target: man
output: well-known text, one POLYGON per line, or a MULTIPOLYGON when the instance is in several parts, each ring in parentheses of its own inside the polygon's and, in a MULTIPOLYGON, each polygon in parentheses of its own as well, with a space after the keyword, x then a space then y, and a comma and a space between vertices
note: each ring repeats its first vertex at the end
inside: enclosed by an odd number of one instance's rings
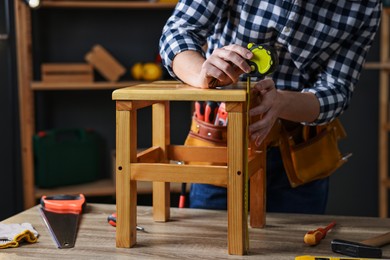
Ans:
MULTIPOLYGON (((260 96, 261 102, 249 111, 251 116, 263 114, 262 119, 248 126, 252 138, 258 145, 262 142, 278 118, 302 124, 315 125, 328 123, 343 113, 348 107, 368 51, 371 45, 380 21, 381 1, 377 0, 365 1, 312 1, 283 1, 279 0, 269 1, 213 0, 208 1, 194 0, 180 0, 164 28, 160 42, 160 53, 164 64, 172 76, 195 87, 208 88, 216 78, 218 86, 224 86, 238 81, 242 75, 251 71, 247 61, 253 54, 245 47, 250 43, 272 46, 277 52, 279 59, 279 66, 270 78, 258 81, 254 86, 254 94, 260 96), (207 44, 207 52, 201 48, 207 44)), ((328 188, 328 179, 319 180, 291 189, 285 173, 278 148, 269 148, 267 155, 267 210, 281 212, 316 213, 325 213, 328 188)), ((226 209, 226 189, 210 185, 192 184, 190 199, 191 207, 226 209)))

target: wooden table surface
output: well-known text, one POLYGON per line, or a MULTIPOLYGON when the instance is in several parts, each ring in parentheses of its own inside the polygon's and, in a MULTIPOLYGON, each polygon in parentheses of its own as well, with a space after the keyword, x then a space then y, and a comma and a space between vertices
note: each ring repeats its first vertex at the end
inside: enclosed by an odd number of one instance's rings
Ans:
MULTIPOLYGON (((147 232, 138 232, 137 239, 137 245, 133 248, 115 248, 115 228, 107 224, 107 216, 115 211, 115 205, 99 204, 88 204, 86 211, 82 216, 75 247, 70 249, 57 249, 39 213, 38 205, 1 222, 3 223, 19 223, 30 222, 40 234, 38 243, 32 244, 23 243, 19 248, 5 249, 0 249, 0 259, 143 259, 277 259, 293 259, 299 255, 311 255, 341 257, 341 255, 333 253, 330 248, 330 241, 335 238, 356 241, 361 241, 390 231, 390 219, 317 215, 283 214, 267 213, 267 226, 263 229, 249 229, 250 243, 250 254, 245 256, 233 256, 227 254, 227 211, 185 209, 171 208, 171 221, 164 223, 153 222, 151 207, 138 206, 138 225, 143 226, 147 232), (320 244, 314 247, 307 246, 303 242, 303 237, 307 231, 325 226, 334 220, 337 224, 320 244)), ((390 258, 390 244, 382 248, 384 258, 390 258)))

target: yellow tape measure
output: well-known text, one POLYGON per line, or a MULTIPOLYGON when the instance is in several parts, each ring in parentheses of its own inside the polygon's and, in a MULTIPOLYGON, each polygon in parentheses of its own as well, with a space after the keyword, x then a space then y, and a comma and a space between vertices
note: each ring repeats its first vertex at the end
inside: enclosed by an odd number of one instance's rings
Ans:
MULTIPOLYGON (((249 177, 248 158, 249 141, 249 135, 248 131, 250 122, 249 109, 250 111, 250 102, 251 98, 250 94, 251 90, 251 77, 257 77, 261 79, 267 75, 275 71, 278 64, 278 60, 277 55, 273 48, 269 46, 257 45, 253 43, 248 43, 247 48, 254 54, 252 59, 248 60, 248 64, 250 65, 252 70, 247 76, 246 97, 247 95, 246 120, 246 133, 245 142, 244 161, 245 169, 244 180, 245 184, 244 191, 244 198, 245 202, 244 205, 245 219, 248 219, 248 205, 249 189, 248 185, 249 177)), ((246 246, 245 251, 248 251, 249 247, 249 235, 247 230, 246 233, 246 246)))
POLYGON ((257 77, 262 78, 271 73, 274 72, 278 65, 278 58, 275 49, 269 46, 265 45, 257 45, 253 43, 248 43, 247 48, 255 55, 247 62, 251 67, 252 71, 248 75, 252 77, 257 77))

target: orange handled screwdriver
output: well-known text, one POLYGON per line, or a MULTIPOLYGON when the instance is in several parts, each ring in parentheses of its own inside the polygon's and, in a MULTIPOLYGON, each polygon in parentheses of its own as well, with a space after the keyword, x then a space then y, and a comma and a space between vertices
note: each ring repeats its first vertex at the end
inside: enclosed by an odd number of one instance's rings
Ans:
POLYGON ((305 244, 313 246, 319 244, 322 239, 325 238, 326 235, 329 230, 336 224, 335 222, 331 222, 329 225, 324 228, 319 228, 315 230, 307 232, 304 237, 304 240, 305 244))

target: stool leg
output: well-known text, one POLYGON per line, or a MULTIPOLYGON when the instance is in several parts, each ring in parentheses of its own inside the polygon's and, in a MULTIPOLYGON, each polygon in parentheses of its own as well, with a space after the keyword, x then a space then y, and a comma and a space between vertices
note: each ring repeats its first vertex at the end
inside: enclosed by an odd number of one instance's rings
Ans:
POLYGON ((251 176, 250 181, 250 226, 254 228, 261 228, 265 226, 266 220, 265 218, 266 214, 266 145, 262 144, 260 148, 261 153, 260 154, 260 166, 258 171, 251 176))
POLYGON ((153 217, 154 221, 159 222, 165 222, 169 220, 170 216, 170 183, 162 182, 153 182, 153 217))
MULTIPOLYGON (((163 162, 168 162, 167 150, 166 152, 167 147, 170 143, 170 133, 169 102, 161 102, 153 105, 152 110, 152 125, 153 129, 152 134, 152 140, 153 146, 159 146, 162 152, 160 160, 163 162)), ((165 222, 169 220, 170 216, 170 183, 166 182, 153 182, 153 215, 154 221, 165 222)))
POLYGON ((117 212, 116 235, 116 247, 133 247, 136 243, 137 194, 137 188, 136 181, 131 181, 130 163, 136 161, 137 153, 136 134, 136 112, 132 111, 121 111, 117 110, 116 115, 117 124, 116 133, 116 202, 117 212))
POLYGON ((245 131, 247 131, 243 112, 238 112, 228 111, 228 137, 227 141, 228 159, 228 248, 229 254, 240 255, 247 254, 249 246, 248 231, 248 226, 245 209, 245 203, 247 203, 247 198, 245 198, 245 185, 248 180, 245 171, 244 160, 245 138, 245 131))

